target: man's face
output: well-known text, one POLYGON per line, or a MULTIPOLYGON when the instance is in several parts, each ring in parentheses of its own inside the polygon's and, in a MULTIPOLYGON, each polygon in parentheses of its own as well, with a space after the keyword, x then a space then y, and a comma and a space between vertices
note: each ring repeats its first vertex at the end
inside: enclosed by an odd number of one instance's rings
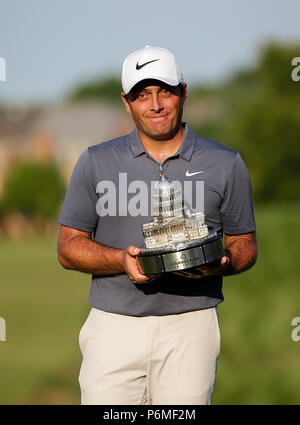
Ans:
POLYGON ((157 140, 166 140, 175 136, 180 128, 183 110, 183 106, 186 102, 186 83, 181 91, 180 87, 173 87, 156 80, 144 80, 133 88, 127 97, 122 92, 122 96, 127 112, 131 114, 136 125, 139 131, 151 138, 157 140))

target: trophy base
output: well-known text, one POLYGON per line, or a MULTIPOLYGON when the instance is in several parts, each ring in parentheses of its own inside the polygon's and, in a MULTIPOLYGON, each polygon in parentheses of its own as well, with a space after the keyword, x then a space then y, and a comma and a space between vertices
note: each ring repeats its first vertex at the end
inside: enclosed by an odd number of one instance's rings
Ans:
POLYGON ((188 243, 180 243, 169 246, 152 249, 148 249, 144 248, 142 252, 137 257, 139 263, 143 271, 147 275, 152 275, 176 271, 182 270, 211 263, 220 259, 224 255, 224 251, 221 237, 214 232, 203 238, 187 242, 188 243))

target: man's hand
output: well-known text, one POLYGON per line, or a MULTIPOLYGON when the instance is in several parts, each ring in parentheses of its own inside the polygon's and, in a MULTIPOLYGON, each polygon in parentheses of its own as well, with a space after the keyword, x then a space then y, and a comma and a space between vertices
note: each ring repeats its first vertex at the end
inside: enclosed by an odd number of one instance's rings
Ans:
POLYGON ((221 258, 219 262, 215 262, 210 264, 192 268, 181 271, 175 272, 174 273, 179 275, 183 275, 194 279, 198 279, 203 277, 221 275, 230 275, 240 273, 249 269, 255 264, 257 257, 257 244, 255 232, 251 233, 238 235, 225 235, 225 255, 221 258))
POLYGON ((175 272, 172 273, 177 274, 182 276, 182 275, 193 279, 197 279, 208 276, 220 275, 224 274, 226 270, 226 266, 230 263, 230 261, 229 257, 225 256, 223 256, 220 260, 213 263, 187 269, 181 271, 175 272))
POLYGON ((155 279, 157 276, 150 277, 144 274, 139 264, 137 259, 137 255, 141 252, 140 248, 133 246, 129 246, 124 252, 123 262, 124 268, 125 271, 133 283, 137 284, 149 282, 155 279))

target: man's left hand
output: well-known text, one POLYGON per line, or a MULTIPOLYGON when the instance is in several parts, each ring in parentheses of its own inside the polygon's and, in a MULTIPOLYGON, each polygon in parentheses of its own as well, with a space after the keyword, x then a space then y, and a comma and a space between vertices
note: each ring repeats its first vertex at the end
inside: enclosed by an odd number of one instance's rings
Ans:
POLYGON ((255 232, 250 232, 252 233, 237 235, 229 235, 225 234, 225 246, 224 251, 225 255, 218 261, 213 263, 200 266, 176 272, 173 273, 195 279, 198 279, 203 277, 221 275, 229 275, 239 273, 249 269, 255 264, 257 256, 257 244, 255 232))
POLYGON ((224 256, 218 261, 213 263, 191 268, 176 272, 172 272, 175 274, 188 277, 194 279, 198 279, 203 277, 219 275, 223 275, 228 265, 229 265, 230 261, 229 257, 225 256, 224 256))

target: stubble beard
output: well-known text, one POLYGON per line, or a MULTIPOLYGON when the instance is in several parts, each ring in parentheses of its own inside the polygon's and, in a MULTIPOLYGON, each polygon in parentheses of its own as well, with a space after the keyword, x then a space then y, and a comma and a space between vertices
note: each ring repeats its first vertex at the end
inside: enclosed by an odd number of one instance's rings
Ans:
POLYGON ((175 126, 171 128, 164 132, 159 132, 154 130, 154 129, 149 128, 144 128, 144 126, 140 125, 136 122, 136 126, 148 137, 154 140, 161 141, 163 141, 173 139, 180 130, 182 126, 182 122, 183 108, 181 108, 181 110, 177 117, 177 120, 175 126))

